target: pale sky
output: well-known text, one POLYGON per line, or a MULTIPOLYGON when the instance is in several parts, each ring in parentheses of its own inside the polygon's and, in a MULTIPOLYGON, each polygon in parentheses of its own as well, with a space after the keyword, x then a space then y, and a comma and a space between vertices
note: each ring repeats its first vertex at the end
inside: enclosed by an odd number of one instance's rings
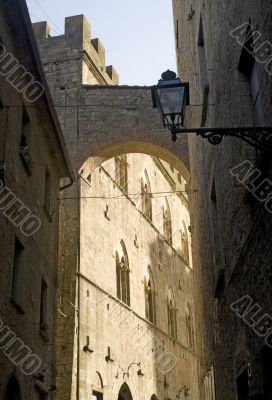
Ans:
POLYGON ((160 77, 161 73, 168 69, 176 70, 176 66, 172 9, 172 0, 42 0, 27 0, 30 13, 33 22, 48 20, 51 27, 51 35, 63 34, 64 28, 64 20, 66 16, 85 14, 92 27, 92 38, 99 37, 106 49, 106 65, 114 65, 120 75, 120 84, 137 85, 149 85, 156 84, 160 77))

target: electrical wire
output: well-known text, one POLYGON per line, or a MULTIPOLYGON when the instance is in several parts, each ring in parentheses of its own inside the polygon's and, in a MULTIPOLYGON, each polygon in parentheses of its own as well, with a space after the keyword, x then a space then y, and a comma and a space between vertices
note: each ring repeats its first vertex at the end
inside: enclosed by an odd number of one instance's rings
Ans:
MULTIPOLYGON (((125 199, 128 197, 141 197, 143 193, 128 193, 130 194, 125 194, 118 196, 106 196, 108 195, 102 196, 91 196, 71 197, 66 197, 58 200, 68 200, 87 199, 107 199, 105 200, 112 199, 125 199)), ((197 192, 197 189, 191 189, 193 190, 185 191, 181 191, 161 192, 150 192, 144 194, 151 195, 174 195, 191 192, 197 192)), ((158 196, 155 198, 164 197, 168 197, 166 196, 158 196)))
POLYGON ((33 0, 33 1, 40 9, 44 14, 50 21, 55 27, 56 32, 61 35, 62 35, 62 32, 58 25, 54 22, 54 21, 47 13, 43 8, 37 1, 38 0, 33 0))

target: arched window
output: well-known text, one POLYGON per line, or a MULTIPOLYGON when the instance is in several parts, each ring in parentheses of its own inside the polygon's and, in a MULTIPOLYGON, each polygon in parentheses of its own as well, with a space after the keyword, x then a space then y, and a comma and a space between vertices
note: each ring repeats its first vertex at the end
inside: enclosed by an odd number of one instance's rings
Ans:
POLYGON ((184 222, 183 223, 183 229, 179 232, 181 232, 181 250, 182 256, 184 260, 188 265, 189 263, 189 245, 188 234, 186 226, 184 222))
POLYGON ((146 317, 151 323, 155 324, 156 320, 155 299, 155 290, 154 281, 152 275, 151 270, 149 269, 147 278, 145 278, 145 299, 146 317))
POLYGON ((128 385, 126 384, 128 383, 123 383, 123 384, 120 389, 118 397, 118 400, 133 400, 131 392, 128 385))
POLYGON ((190 350, 191 348, 191 351, 194 347, 194 340, 193 325, 191 308, 189 304, 187 304, 186 311, 186 318, 187 336, 187 343, 190 350))
POLYGON ((168 322, 168 328, 169 336, 173 338, 173 339, 177 339, 177 311, 175 305, 173 294, 172 290, 170 290, 167 300, 167 304, 168 322))
POLYGON ((21 396, 19 384, 16 378, 15 377, 11 377, 7 385, 5 397, 5 400, 21 400, 21 396))
POLYGON ((94 377, 92 381, 93 382, 92 387, 93 387, 92 394, 92 400, 103 400, 103 387, 104 387, 102 378, 101 374, 97 371, 96 370, 94 377))
POLYGON ((170 209, 169 204, 167 199, 166 198, 165 205, 163 208, 163 234, 166 240, 172 245, 172 223, 170 209))
POLYGON ((122 155, 115 158, 115 179, 116 183, 120 186, 122 190, 126 193, 128 192, 128 168, 127 157, 126 155, 122 155))
POLYGON ((156 395, 154 393, 151 397, 151 400, 158 400, 156 395))
POLYGON ((129 273, 130 275, 128 258, 125 246, 123 241, 121 241, 122 255, 121 253, 121 257, 117 251, 116 254, 116 269, 117 291, 117 296, 121 301, 130 306, 130 280, 129 273))
POLYGON ((141 184, 142 204, 142 211, 145 216, 151 221, 152 221, 152 196, 151 187, 148 175, 146 169, 144 173, 144 178, 141 178, 141 184))

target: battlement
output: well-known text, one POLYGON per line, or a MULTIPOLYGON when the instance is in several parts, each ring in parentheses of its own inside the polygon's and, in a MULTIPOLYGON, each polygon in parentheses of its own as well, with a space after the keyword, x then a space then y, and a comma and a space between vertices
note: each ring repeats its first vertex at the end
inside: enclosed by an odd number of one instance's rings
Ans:
POLYGON ((39 45, 42 58, 44 64, 65 62, 78 59, 82 59, 82 84, 98 84, 117 85, 119 81, 118 73, 112 65, 108 66, 105 65, 106 56, 104 47, 101 41, 97 38, 92 39, 91 34, 91 25, 84 15, 70 16, 65 19, 65 31, 64 35, 54 36, 50 36, 50 27, 47 21, 34 23, 33 28, 39 45))

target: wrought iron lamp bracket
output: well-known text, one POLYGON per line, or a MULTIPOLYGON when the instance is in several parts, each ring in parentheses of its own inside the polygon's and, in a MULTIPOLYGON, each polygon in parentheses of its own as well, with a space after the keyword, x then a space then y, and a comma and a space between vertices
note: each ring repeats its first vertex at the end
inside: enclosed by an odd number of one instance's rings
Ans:
POLYGON ((224 137, 235 137, 240 139, 259 150, 266 151, 272 151, 272 128, 268 127, 261 127, 249 128, 245 127, 239 128, 178 128, 175 126, 167 126, 171 131, 173 141, 177 141, 177 134, 182 133, 195 133, 205 139, 207 139, 210 144, 217 145, 221 143, 224 137))

